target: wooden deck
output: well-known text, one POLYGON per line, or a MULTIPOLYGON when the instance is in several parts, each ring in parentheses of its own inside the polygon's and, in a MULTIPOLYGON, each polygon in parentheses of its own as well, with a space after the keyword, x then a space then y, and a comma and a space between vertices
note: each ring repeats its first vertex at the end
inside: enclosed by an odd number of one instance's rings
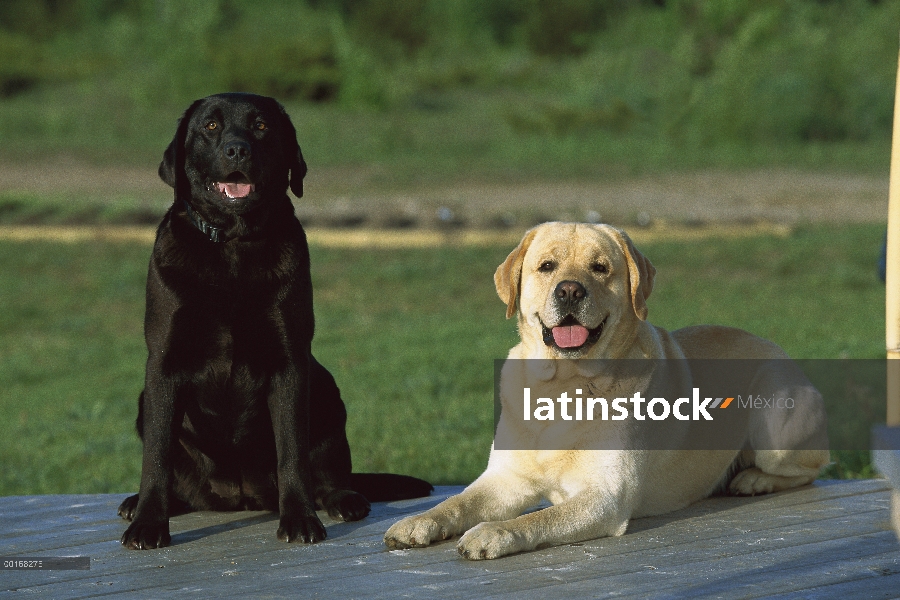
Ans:
POLYGON ((86 598, 123 595, 131 597, 278 598, 489 598, 677 598, 746 598, 771 597, 838 598, 888 598, 900 596, 900 547, 889 523, 889 487, 883 479, 846 482, 821 482, 798 490, 751 498, 717 497, 666 516, 633 520, 627 535, 542 550, 492 561, 470 562, 458 557, 453 540, 423 550, 389 551, 382 545, 382 533, 399 517, 428 508, 462 488, 441 486, 431 498, 375 505, 369 518, 353 524, 327 521, 329 540, 314 546, 281 543, 274 538, 278 519, 271 513, 194 513, 172 519, 173 546, 162 550, 140 552, 123 550, 118 540, 126 524, 116 516, 116 507, 125 495, 79 495, 0 498, 0 557, 90 556, 90 570, 0 570, 0 598, 86 598))

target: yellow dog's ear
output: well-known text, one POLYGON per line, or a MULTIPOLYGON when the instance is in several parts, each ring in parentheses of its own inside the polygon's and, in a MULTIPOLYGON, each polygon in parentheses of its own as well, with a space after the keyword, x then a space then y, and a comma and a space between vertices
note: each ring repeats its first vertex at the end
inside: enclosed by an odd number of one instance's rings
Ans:
POLYGON ((538 229, 534 228, 528 231, 518 245, 495 271, 494 280, 497 292, 501 300, 507 304, 506 318, 512 317, 516 311, 516 305, 520 289, 522 267, 525 255, 538 229))
POLYGON ((640 320, 646 320, 648 312, 646 302, 652 291, 656 270, 649 260, 635 248, 630 238, 625 232, 609 226, 609 231, 611 232, 624 253, 629 271, 630 288, 633 310, 640 320))

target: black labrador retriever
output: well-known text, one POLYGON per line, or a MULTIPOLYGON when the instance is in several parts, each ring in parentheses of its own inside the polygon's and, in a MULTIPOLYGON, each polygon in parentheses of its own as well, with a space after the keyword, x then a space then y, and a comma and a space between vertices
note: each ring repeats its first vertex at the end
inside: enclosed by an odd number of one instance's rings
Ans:
POLYGON ((333 377, 311 354, 314 323, 310 260, 305 234, 287 194, 287 186, 299 198, 307 168, 297 143, 295 129, 282 106, 272 98, 230 92, 195 101, 183 115, 159 169, 160 177, 175 189, 174 200, 158 229, 148 273, 145 324, 148 358, 136 425, 144 446, 139 494, 126 498, 117 512, 131 523, 120 540, 128 549, 162 548, 170 543, 168 516, 192 510, 279 510, 278 539, 314 543, 326 538, 326 531, 315 512, 318 505, 334 518, 351 521, 367 516, 371 502, 429 495, 432 485, 408 476, 385 474, 351 474, 351 456, 345 433, 346 411, 333 377))

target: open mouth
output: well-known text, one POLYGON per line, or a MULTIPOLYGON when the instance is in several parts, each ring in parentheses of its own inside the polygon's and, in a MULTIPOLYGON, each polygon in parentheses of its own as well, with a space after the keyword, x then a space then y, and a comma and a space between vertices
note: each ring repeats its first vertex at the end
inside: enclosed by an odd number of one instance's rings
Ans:
POLYGON ((554 327, 548 327, 541 322, 544 344, 565 351, 574 351, 593 344, 601 337, 608 315, 600 323, 597 327, 590 329, 580 324, 573 315, 568 315, 554 327))
POLYGON ((245 174, 238 172, 233 172, 226 177, 225 181, 213 183, 214 189, 221 194, 223 198, 232 199, 241 199, 245 198, 255 191, 255 187, 250 181, 245 174))

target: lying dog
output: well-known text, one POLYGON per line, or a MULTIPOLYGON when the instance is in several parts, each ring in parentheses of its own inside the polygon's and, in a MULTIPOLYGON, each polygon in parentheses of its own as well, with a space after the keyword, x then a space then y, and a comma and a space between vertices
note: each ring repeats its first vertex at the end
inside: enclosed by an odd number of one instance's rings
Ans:
MULTIPOLYGON (((829 458, 821 398, 804 377, 788 367, 785 353, 774 344, 737 329, 714 326, 689 327, 671 333, 646 322, 648 300, 656 271, 622 231, 606 225, 550 223, 531 229, 495 273, 496 292, 507 305, 507 318, 517 314, 521 342, 511 350, 501 372, 500 395, 502 410, 487 470, 460 494, 421 514, 398 521, 383 536, 389 548, 419 547, 463 533, 456 549, 467 559, 488 559, 531 549, 625 533, 630 518, 670 512, 725 488, 736 494, 755 494, 776 491, 811 483, 829 458), (546 448, 533 445, 555 426, 528 416, 523 409, 523 383, 536 398, 551 389, 583 392, 611 399, 620 394, 623 381, 604 372, 603 364, 623 364, 619 359, 679 359, 666 362, 684 382, 702 374, 682 371, 689 359, 755 359, 768 370, 750 374, 798 392, 813 390, 810 402, 789 416, 771 411, 747 418, 734 436, 736 449, 635 449, 627 443, 650 421, 642 421, 630 428, 604 421, 564 422, 568 448, 546 448), (764 445, 774 430, 792 445, 764 445), (554 505, 522 516, 522 512, 545 498, 554 505), (626 439, 622 449, 611 449, 603 443, 618 436, 626 439), (499 439, 506 439, 508 449, 497 449, 499 439), (605 362, 563 359, 618 359, 605 362)), ((682 441, 690 441, 690 428, 682 441)))
POLYGON ((170 544, 168 516, 190 510, 279 510, 278 539, 316 543, 327 534, 315 511, 318 505, 334 518, 350 521, 367 516, 371 501, 427 496, 432 486, 415 478, 386 474, 351 474, 351 456, 345 433, 346 411, 333 377, 310 353, 314 326, 310 259, 305 235, 286 192, 288 187, 301 198, 306 168, 290 118, 274 99, 247 94, 221 94, 196 101, 185 111, 159 168, 160 177, 175 190, 174 201, 158 229, 148 273, 145 328, 148 357, 144 390, 140 396, 137 429, 144 445, 140 494, 125 499, 117 512, 131 522, 120 542, 132 549, 158 548, 170 544))

